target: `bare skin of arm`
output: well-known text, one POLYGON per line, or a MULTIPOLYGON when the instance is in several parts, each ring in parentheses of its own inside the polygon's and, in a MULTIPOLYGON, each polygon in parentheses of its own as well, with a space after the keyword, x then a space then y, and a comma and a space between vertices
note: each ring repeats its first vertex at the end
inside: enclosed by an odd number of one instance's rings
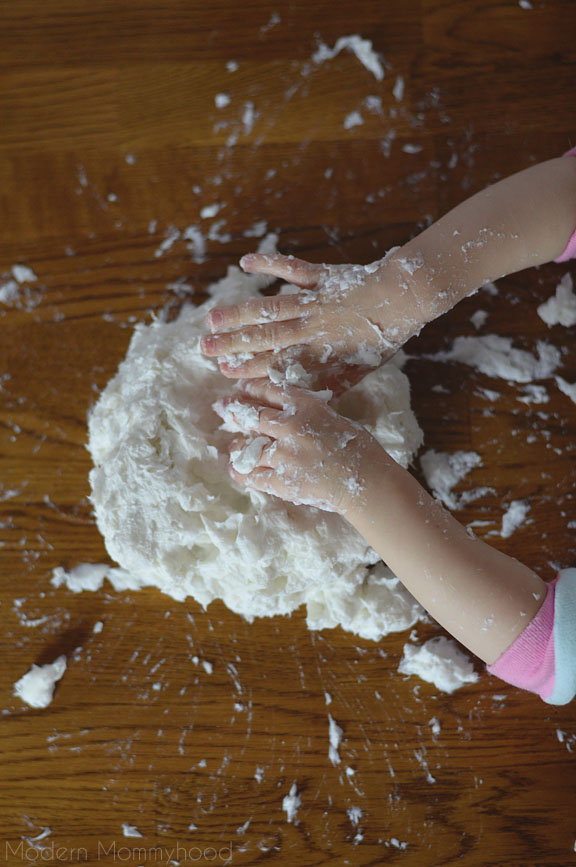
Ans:
POLYGON ((222 373, 235 379, 265 376, 271 366, 281 370, 294 361, 300 361, 307 370, 318 373, 318 387, 333 387, 338 380, 346 386, 395 353, 410 336, 490 280, 554 260, 562 253, 576 225, 576 158, 558 158, 541 163, 498 182, 461 203, 412 240, 372 265, 319 265, 280 255, 251 254, 240 261, 246 271, 276 276, 301 288, 300 293, 255 299, 243 304, 212 309, 206 320, 211 332, 201 344, 206 355, 219 357, 222 373), (250 353, 253 357, 238 363, 237 353, 250 353))
MULTIPOLYGON (((257 409, 259 420, 257 434, 270 438, 255 469, 244 475, 230 468, 233 479, 242 485, 273 494, 290 502, 305 503, 338 512, 349 521, 376 551, 429 613, 465 646, 487 663, 492 664, 532 620, 544 600, 546 585, 531 569, 474 537, 419 485, 362 427, 341 416, 312 392, 274 384, 264 379, 244 383, 238 399, 257 409)), ((232 442, 231 449, 238 450, 246 441, 242 435, 232 442)))

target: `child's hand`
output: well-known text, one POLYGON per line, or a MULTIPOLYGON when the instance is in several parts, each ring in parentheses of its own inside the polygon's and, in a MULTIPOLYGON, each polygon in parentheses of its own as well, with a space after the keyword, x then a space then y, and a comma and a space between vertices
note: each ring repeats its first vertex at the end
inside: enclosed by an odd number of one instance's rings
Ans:
POLYGON ((392 257, 369 265, 320 265, 281 255, 252 254, 243 257, 241 264, 246 272, 274 275, 300 287, 303 292, 255 299, 240 305, 213 308, 207 316, 207 324, 213 334, 202 339, 202 350, 206 355, 219 357, 220 369, 224 375, 236 378, 264 377, 271 367, 283 372, 291 363, 298 362, 310 373, 316 374, 314 387, 328 387, 337 393, 357 381, 367 372, 394 354, 407 339, 418 331, 427 319, 422 298, 411 269, 402 269, 392 257), (242 359, 245 353, 253 355, 249 360, 242 359))
MULTIPOLYGON (((256 467, 243 476, 230 465, 230 474, 236 482, 298 504, 306 504, 345 515, 361 506, 366 482, 372 472, 376 454, 376 460, 393 462, 362 426, 339 415, 320 397, 314 393, 300 388, 273 384, 266 379, 248 381, 229 401, 236 400, 256 408, 259 418, 255 432, 271 441, 264 446, 256 467)), ((237 436, 230 445, 231 453, 238 453, 248 442, 243 436, 237 436)))

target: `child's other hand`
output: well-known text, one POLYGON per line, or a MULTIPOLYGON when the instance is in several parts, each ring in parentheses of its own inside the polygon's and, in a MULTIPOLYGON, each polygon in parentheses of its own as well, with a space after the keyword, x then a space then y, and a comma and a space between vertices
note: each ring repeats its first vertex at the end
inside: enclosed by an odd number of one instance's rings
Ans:
MULTIPOLYGON (((275 385, 265 378, 246 382, 233 398, 256 408, 260 419, 254 431, 272 441, 263 448, 256 467, 245 475, 238 473, 230 463, 230 474, 235 481, 245 486, 268 493, 297 504, 306 504, 345 515, 361 506, 366 482, 374 465, 375 449, 382 454, 377 458, 391 460, 373 439, 363 426, 339 415, 320 397, 314 393, 294 386, 275 385)), ((237 452, 247 444, 246 439, 239 434, 230 445, 231 452, 237 452)))
POLYGON ((398 268, 393 257, 366 266, 313 264, 296 258, 279 255, 251 254, 243 257, 241 264, 246 272, 273 275, 300 287, 301 292, 254 299, 238 305, 213 308, 207 316, 207 324, 213 333, 202 338, 202 350, 206 355, 218 357, 221 371, 226 376, 245 379, 265 376, 271 368, 284 372, 291 363, 298 362, 309 372, 315 375, 314 388, 327 387, 338 393, 359 380, 365 373, 393 355, 409 337, 416 333, 427 319, 419 293, 410 274, 398 268), (243 358, 246 353, 253 357, 243 358))

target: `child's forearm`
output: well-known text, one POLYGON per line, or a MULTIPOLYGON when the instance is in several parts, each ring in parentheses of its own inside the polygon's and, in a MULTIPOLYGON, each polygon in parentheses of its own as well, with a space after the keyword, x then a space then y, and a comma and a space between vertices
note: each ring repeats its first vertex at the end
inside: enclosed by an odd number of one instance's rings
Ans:
POLYGON ((492 664, 523 630, 537 612, 545 596, 545 583, 526 566, 475 538, 430 496, 407 471, 394 463, 375 446, 373 472, 362 506, 345 515, 429 613, 455 637, 488 664, 492 664))
POLYGON ((414 292, 425 300, 429 318, 435 318, 487 282, 523 269, 549 262, 560 256, 576 226, 576 158, 558 158, 541 163, 498 182, 461 203, 390 257, 398 267, 400 276, 414 292))

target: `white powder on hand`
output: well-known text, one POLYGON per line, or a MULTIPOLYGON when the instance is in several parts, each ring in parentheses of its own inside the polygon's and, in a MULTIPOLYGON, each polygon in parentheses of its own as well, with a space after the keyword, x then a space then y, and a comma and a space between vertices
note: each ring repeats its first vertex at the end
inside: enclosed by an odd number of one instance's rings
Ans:
POLYGON ((573 282, 572 275, 568 272, 564 276, 556 288, 555 295, 539 306, 537 311, 541 319, 550 326, 558 324, 568 327, 572 326, 576 324, 576 296, 573 290, 573 282))
POLYGON ((64 674, 67 664, 65 655, 61 655, 52 663, 41 666, 33 665, 29 671, 14 684, 14 694, 21 698, 24 702, 34 708, 45 708, 51 703, 56 683, 64 674))
POLYGON ((404 655, 398 669, 400 673, 408 675, 416 675, 428 682, 433 684, 440 690, 447 693, 451 693, 466 683, 475 683, 478 679, 478 675, 474 670, 471 660, 462 652, 454 641, 443 636, 438 636, 427 641, 420 646, 409 644, 404 645, 404 655))

